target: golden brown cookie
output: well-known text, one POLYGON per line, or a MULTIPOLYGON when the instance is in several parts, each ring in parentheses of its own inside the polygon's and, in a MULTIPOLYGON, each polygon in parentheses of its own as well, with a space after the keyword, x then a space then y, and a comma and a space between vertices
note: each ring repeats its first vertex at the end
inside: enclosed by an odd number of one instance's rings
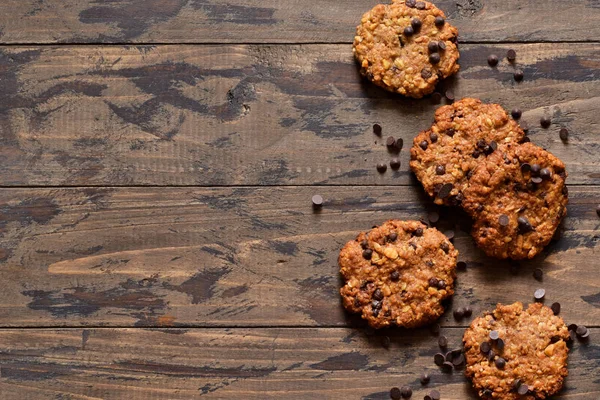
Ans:
POLYGON ((410 328, 420 326, 439 318, 444 311, 441 301, 452 296, 458 252, 446 237, 436 229, 430 228, 418 221, 407 221, 391 220, 367 232, 360 233, 355 240, 348 242, 341 251, 339 258, 340 272, 346 282, 340 291, 345 309, 355 313, 361 313, 372 327, 379 328, 396 325, 410 328))
POLYGON ((439 80, 454 74, 459 70, 458 60, 459 54, 456 42, 458 33, 457 29, 446 22, 444 13, 431 3, 424 1, 409 1, 398 1, 390 5, 379 4, 363 16, 354 39, 353 52, 360 65, 361 74, 377 85, 387 90, 411 97, 420 98, 432 92, 439 80))
POLYGON ((472 234, 478 246, 491 256, 498 258, 526 259, 534 257, 549 243, 566 212, 568 194, 565 182, 567 175, 564 163, 550 153, 531 143, 502 145, 474 169, 468 186, 464 191, 463 207, 475 220, 472 230, 472 234))
POLYGON ((514 120, 510 119, 505 111, 500 105, 482 103, 479 99, 465 98, 450 105, 442 106, 436 110, 434 123, 430 129, 422 132, 415 137, 411 153, 410 166, 428 194, 433 197, 436 204, 458 205, 462 200, 464 191, 468 183, 469 173, 489 156, 494 153, 498 146, 505 143, 522 141, 526 135, 514 120))
POLYGON ((522 400, 546 399, 559 391, 562 387, 564 379, 568 375, 567 366, 568 348, 566 342, 569 338, 568 330, 561 318, 554 315, 550 308, 539 303, 531 304, 525 311, 522 304, 518 302, 511 305, 498 304, 495 310, 474 320, 466 331, 463 338, 466 361, 466 376, 471 380, 476 391, 483 399, 522 400))

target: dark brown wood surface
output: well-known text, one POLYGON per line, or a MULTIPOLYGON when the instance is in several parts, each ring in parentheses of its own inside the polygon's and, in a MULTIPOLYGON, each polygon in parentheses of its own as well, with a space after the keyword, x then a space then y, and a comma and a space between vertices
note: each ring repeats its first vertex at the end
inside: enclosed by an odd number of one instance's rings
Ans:
POLYGON ((600 399, 600 261, 600 220, 595 209, 600 200, 600 2, 595 0, 440 0, 438 4, 461 31, 461 73, 439 89, 523 109, 532 140, 566 161, 571 202, 559 236, 534 260, 517 263, 486 258, 469 237, 469 219, 456 210, 435 208, 408 170, 408 150, 415 134, 429 125, 436 107, 429 99, 409 100, 383 92, 359 78, 350 45, 360 16, 377 2, 372 0, 123 0, 7 0, 0 3, 0 400, 77 399, 388 399, 391 386, 411 385, 418 400, 432 387, 441 390, 443 399, 477 399, 460 371, 444 375, 432 363, 438 340, 427 329, 371 331, 358 317, 346 314, 339 303, 338 249, 360 231, 391 218, 419 219, 436 210, 442 215, 437 228, 456 232, 454 242, 469 268, 459 273, 456 294, 440 324, 452 347, 457 347, 470 319, 454 320, 451 310, 469 304, 476 315, 500 302, 532 302, 535 288, 546 288, 546 303, 561 302, 564 321, 590 326, 590 340, 575 342, 569 357, 570 376, 558 399, 596 400, 600 399), (392 157, 383 144, 388 135, 404 139, 400 171, 378 174, 373 166, 392 157), (513 67, 503 60, 497 68, 487 66, 486 57, 493 52, 502 58, 513 47, 526 79, 517 85, 512 78, 513 67), (312 210, 311 195, 319 193, 326 199, 321 212, 312 210), (425 370, 432 374, 432 384, 422 389, 417 378, 425 370), (569 143, 562 143, 557 133, 563 127, 570 129, 569 143), (542 130, 538 119, 550 115, 554 125, 542 130), (375 121, 384 127, 382 139, 371 133, 375 121), (535 267, 545 271, 542 282, 532 278, 535 267), (381 344, 389 336, 389 349, 381 344))

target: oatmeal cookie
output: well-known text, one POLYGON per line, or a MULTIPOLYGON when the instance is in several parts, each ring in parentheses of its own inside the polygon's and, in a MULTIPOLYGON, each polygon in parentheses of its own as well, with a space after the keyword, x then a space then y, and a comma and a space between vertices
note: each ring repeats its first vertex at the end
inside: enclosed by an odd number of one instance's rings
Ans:
POLYGON ((550 153, 531 143, 502 145, 476 167, 464 192, 463 207, 475 220, 472 230, 472 234, 478 246, 491 256, 498 258, 526 259, 534 257, 549 243, 566 212, 568 194, 565 182, 567 175, 564 163, 550 153))
POLYGON ((531 304, 525 311, 522 304, 518 302, 511 305, 498 304, 495 310, 474 320, 464 334, 463 340, 466 359, 466 376, 471 380, 476 391, 483 399, 522 400, 546 399, 559 391, 562 387, 564 379, 568 375, 567 366, 568 348, 566 342, 569 338, 568 330, 561 318, 554 315, 550 308, 539 303, 531 304))
POLYGON ((427 193, 434 198, 436 204, 458 205, 463 200, 463 192, 468 184, 469 175, 476 166, 494 153, 498 146, 505 143, 522 141, 526 135, 514 120, 509 118, 506 112, 500 105, 482 103, 479 99, 465 98, 450 105, 442 106, 436 110, 434 123, 430 129, 422 132, 415 137, 411 153, 410 166, 427 193))
POLYGON ((411 328, 426 324, 440 317, 444 311, 442 301, 454 294, 455 271, 458 252, 446 237, 436 229, 430 228, 418 221, 407 221, 391 220, 367 232, 360 233, 355 240, 348 242, 341 251, 339 258, 340 272, 346 282, 340 291, 345 309, 355 313, 361 313, 372 327, 379 328, 395 325, 411 328))
POLYGON ((445 14, 431 3, 424 1, 408 1, 398 1, 390 5, 379 4, 363 16, 354 39, 353 52, 360 66, 361 74, 377 85, 389 91, 415 98, 420 98, 432 92, 438 81, 456 73, 459 69, 457 62, 459 55, 456 43, 458 33, 457 29, 445 21, 445 14))

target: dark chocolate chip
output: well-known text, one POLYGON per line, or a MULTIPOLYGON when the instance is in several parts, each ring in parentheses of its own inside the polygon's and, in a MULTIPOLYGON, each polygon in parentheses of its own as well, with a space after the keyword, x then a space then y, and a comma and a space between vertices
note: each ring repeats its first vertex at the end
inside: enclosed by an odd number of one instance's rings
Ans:
POLYGON ((489 55, 487 61, 490 66, 493 67, 497 66, 497 65, 499 61, 498 56, 494 54, 490 54, 492 55, 489 55))
POLYGON ((506 361, 501 357, 499 357, 495 359, 495 364, 498 369, 503 369, 506 365, 506 361))
POLYGON ((373 293, 372 297, 376 300, 382 300, 384 298, 383 291, 382 293, 381 289, 377 288, 373 293))
POLYGON ((445 361, 445 357, 444 354, 440 353, 438 353, 434 355, 434 363, 439 366, 442 366, 445 361))
POLYGON ((579 325, 576 330, 575 333, 576 331, 577 336, 582 337, 587 333, 588 333, 588 331, 587 327, 583 326, 584 325, 579 325))
POLYGON ((390 279, 393 281, 398 281, 400 277, 400 275, 398 271, 392 271, 392 273, 390 275, 390 279))
POLYGON ((547 168, 542 168, 540 171, 540 177, 544 180, 549 180, 551 177, 551 171, 547 168))
POLYGON ((424 397, 424 400, 432 400, 431 396, 428 394, 427 393, 424 397))
POLYGON ((499 351, 502 351, 504 349, 505 345, 505 343, 503 339, 499 338, 500 339, 497 339, 495 343, 496 347, 499 351))
POLYGON ((458 367, 464 364, 465 362, 465 356, 461 353, 454 357, 454 358, 452 361, 453 365, 456 367, 458 367))
POLYGON ((390 391, 390 398, 394 400, 400 400, 402 397, 400 388, 396 387, 393 387, 390 391))
POLYGON ((490 141, 489 146, 492 152, 497 150, 498 145, 497 144, 495 141, 490 141))
MULTIPOLYGON (((420 19, 416 18, 412 18, 411 23, 411 25, 414 31, 415 32, 419 31, 422 25, 422 21, 420 19)), ((418 3, 417 4, 418 6, 418 3)))
POLYGON ((408 386, 404 386, 401 388, 401 392, 402 398, 407 399, 411 397, 412 395, 412 389, 408 386))
POLYGON ((453 101, 455 100, 455 96, 453 91, 449 89, 450 90, 446 90, 445 95, 445 96, 449 101, 453 101))
POLYGON ((428 142, 425 140, 424 140, 420 142, 419 146, 420 146, 422 150, 427 150, 428 146, 428 142))
POLYGON ((433 287, 437 287, 438 281, 438 279, 434 277, 431 277, 428 282, 429 284, 429 286, 433 287))
POLYGON ((430 327, 430 331, 435 335, 439 334, 439 333, 441 329, 441 325, 440 327, 439 323, 433 323, 430 327))
POLYGON ((376 167, 378 172, 381 173, 385 173, 387 169, 387 165, 383 163, 378 163, 376 167))
POLYGON ((520 384, 520 385, 517 390, 517 393, 520 395, 526 395, 529 391, 529 387, 525 384, 520 384))
POLYGON ((387 237, 387 239, 389 242, 393 242, 397 240, 398 236, 399 235, 395 232, 391 232, 387 237))
POLYGON ((568 330, 571 331, 576 331, 578 327, 578 325, 576 324, 572 324, 568 325, 568 330))
POLYGON ((371 249, 365 249, 362 254, 364 259, 370 260, 372 256, 372 252, 373 253, 371 249))
POLYGON ((450 194, 453 188, 453 185, 450 183, 445 183, 441 188, 437 196, 438 198, 442 199, 447 198, 450 194))
POLYGON ((491 349, 491 344, 487 341, 485 341, 480 344, 480 351, 485 354, 489 353, 491 349))
POLYGON ((431 396, 432 400, 440 400, 441 396, 439 391, 435 390, 433 390, 428 394, 431 396))
POLYGON ((487 353, 487 357, 489 361, 493 361, 495 356, 496 356, 496 352, 495 354, 494 350, 490 350, 488 354, 487 353))
POLYGON ((400 168, 401 164, 400 160, 397 158, 393 158, 390 162, 390 166, 393 170, 397 170, 400 168))
POLYGON ((536 280, 541 281, 543 278, 543 272, 540 268, 536 268, 533 273, 533 276, 536 280))
MULTIPOLYGON (((596 212, 599 217, 600 217, 600 206, 599 204, 596 208, 596 212)), ((566 189, 566 186, 565 187, 566 189)))
POLYGON ((437 165, 435 169, 436 174, 439 175, 444 175, 446 171, 445 170, 445 166, 443 165, 437 165))
POLYGON ((413 232, 414 236, 419 237, 421 237, 423 234, 424 233, 423 228, 418 228, 413 232))
MULTIPOLYGON (((431 100, 433 104, 440 104, 442 100, 442 94, 438 92, 434 92, 431 96, 431 100)), ((430 134, 433 135, 434 135, 434 133, 430 134)), ((433 144, 433 141, 432 142, 433 144)))
POLYGON ((382 306, 382 302, 379 300, 373 300, 371 303, 372 308, 375 309, 380 309, 382 306))
POLYGON ((501 214, 498 218, 498 223, 503 227, 507 227, 509 224, 509 218, 507 215, 503 214, 501 214))
POLYGON ((538 164, 532 164, 530 170, 531 170, 532 176, 538 176, 541 170, 541 166, 538 164))
POLYGON ((439 347, 444 348, 446 348, 448 344, 448 342, 447 337, 443 336, 440 336, 438 339, 438 343, 439 347))
POLYGON ((552 312, 553 310, 554 315, 559 315, 561 308, 561 307, 560 303, 556 302, 551 305, 552 312))
POLYGON ((430 135, 430 139, 432 143, 436 143, 438 139, 438 135, 435 133, 431 133, 430 135))
POLYGON ((512 385, 514 390, 515 390, 516 392, 521 384, 521 380, 517 378, 517 379, 514 380, 512 385))
POLYGON ((493 393, 492 390, 488 389, 484 389, 482 393, 482 396, 487 399, 492 398, 493 393))
POLYGON ((421 71, 421 77, 426 80, 432 77, 432 73, 430 69, 426 68, 423 68, 421 71))
POLYGON ((412 26, 409 26, 405 27, 403 32, 405 36, 410 37, 408 36, 412 36, 414 34, 414 30, 412 26))
POLYGON ((516 51, 512 49, 511 49, 507 51, 507 59, 512 62, 513 61, 516 59, 516 51))
POLYGON ((444 234, 448 239, 452 241, 453 240, 455 236, 455 232, 452 230, 448 230, 444 232, 444 234))
POLYGON ((322 196, 320 195, 313 195, 312 197, 312 201, 313 207, 318 208, 322 207, 324 201, 322 196))
POLYGON ((479 139, 476 144, 479 149, 483 149, 485 148, 487 144, 485 140, 483 139, 479 139))
POLYGON ((519 230, 521 233, 525 233, 529 232, 533 230, 533 228, 531 224, 527 218, 523 216, 519 216, 517 219, 519 230))
POLYGON ((524 72, 521 70, 515 70, 513 74, 514 80, 518 82, 522 81, 524 77, 524 72))
POLYGON ((430 223, 434 224, 438 222, 440 217, 438 212, 433 211, 428 213, 428 219, 430 223))
POLYGON ((453 314, 454 318, 458 320, 462 319, 464 316, 464 310, 463 308, 459 308, 455 310, 454 309, 453 314))
POLYGON ((420 383, 423 385, 425 385, 429 383, 430 382, 430 378, 429 374, 425 373, 422 373, 420 377, 420 383))
POLYGON ((445 289, 446 285, 446 284, 445 280, 441 279, 443 280, 439 280, 437 285, 438 289, 443 290, 441 289, 445 289))
POLYGON ((450 128, 444 132, 449 136, 452 137, 455 135, 455 129, 451 128, 450 128))
POLYGON ((538 301, 542 300, 545 296, 545 290, 542 288, 538 289, 534 292, 534 298, 538 301))
POLYGON ((469 306, 465 306, 464 309, 464 316, 466 317, 470 317, 472 314, 472 308, 469 306))
POLYGON ((414 8, 416 5, 416 0, 406 0, 405 3, 405 4, 407 7, 414 8))
POLYGON ((445 372, 451 372, 453 368, 453 364, 451 362, 445 361, 442 366, 442 371, 445 372))
POLYGON ((445 51, 446 49, 446 45, 444 41, 440 41, 439 40, 438 45, 440 51, 445 51))
POLYGON ((434 41, 430 41, 428 44, 428 51, 431 53, 435 53, 439 51, 439 47, 438 42, 434 41))
POLYGON ((547 116, 545 116, 540 119, 540 123, 543 128, 549 128, 551 124, 551 118, 547 116))
POLYGON ((535 184, 540 184, 542 182, 542 178, 538 176, 539 177, 533 177, 531 178, 531 182, 535 184))
POLYGON ((512 118, 516 120, 520 119, 522 115, 522 111, 520 109, 516 108, 511 111, 512 118))
POLYGON ((431 53, 429 57, 429 61, 433 64, 437 64, 441 61, 441 57, 440 57, 439 53, 431 53))
POLYGON ((495 341, 495 340, 499 339, 499 332, 496 330, 492 330, 489 334, 490 339, 495 341))
POLYGON ((439 26, 443 26, 445 23, 445 19, 443 17, 439 16, 437 16, 434 21, 435 25, 439 27, 439 26))
POLYGON ((390 147, 394 147, 396 142, 396 139, 393 137, 391 136, 386 139, 386 146, 390 147))
POLYGON ((397 138, 396 141, 395 145, 398 151, 399 151, 403 148, 403 144, 404 144, 403 138, 397 138))
POLYGON ((450 247, 448 243, 447 242, 443 242, 440 244, 440 248, 446 253, 448 253, 450 249, 450 247))
POLYGON ((420 10, 424 10, 426 7, 426 3, 421 1, 418 1, 416 4, 416 8, 420 10))
POLYGON ((463 261, 458 261, 456 265, 457 269, 462 270, 466 270, 467 268, 467 263, 463 261))
POLYGON ((562 141, 564 142, 568 141, 569 133, 568 129, 566 128, 561 128, 559 132, 559 136, 562 141))
POLYGON ((360 242, 361 247, 364 249, 368 248, 368 241, 365 239, 360 242))
POLYGON ((382 132, 382 128, 380 124, 375 123, 373 126, 373 131, 375 135, 380 136, 381 136, 382 132))

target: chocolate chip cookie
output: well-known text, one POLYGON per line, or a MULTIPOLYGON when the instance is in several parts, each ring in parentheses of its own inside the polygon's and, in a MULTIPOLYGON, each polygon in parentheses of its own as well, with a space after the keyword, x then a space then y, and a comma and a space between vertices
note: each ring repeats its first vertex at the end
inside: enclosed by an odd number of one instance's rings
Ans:
POLYGON ((464 191, 463 207, 475 220, 472 230, 472 234, 478 246, 491 256, 498 258, 526 259, 534 257, 549 243, 566 212, 568 194, 565 182, 567 175, 564 163, 550 153, 531 143, 513 144, 501 146, 474 169, 468 186, 464 191))
POLYGON ((458 252, 445 236, 435 228, 429 228, 419 221, 407 221, 391 220, 367 232, 360 233, 355 240, 348 242, 341 251, 339 258, 340 271, 346 283, 340 290, 344 306, 348 311, 361 314, 373 328, 379 328, 395 325, 411 328, 425 324, 439 318, 444 311, 443 300, 452 296, 458 252))
POLYGON ((436 204, 458 205, 463 199, 463 192, 468 184, 470 175, 475 167, 495 152, 500 144, 523 141, 525 134, 514 120, 510 119, 505 111, 500 105, 482 103, 479 99, 465 98, 450 105, 442 106, 436 110, 434 123, 430 129, 422 132, 415 137, 411 153, 410 166, 428 194, 433 197, 436 204))
POLYGON ((511 305, 498 304, 495 310, 474 320, 466 331, 463 338, 466 361, 466 376, 471 380, 476 391, 483 399, 522 400, 546 399, 559 391, 562 387, 564 379, 568 375, 567 366, 568 348, 566 342, 569 338, 568 330, 561 318, 554 315, 550 308, 539 303, 531 304, 525 311, 522 304, 518 302, 511 305))
POLYGON ((459 69, 457 62, 459 55, 456 43, 458 32, 456 28, 446 22, 444 13, 428 1, 397 1, 390 5, 377 5, 363 16, 354 39, 353 52, 360 66, 361 74, 377 85, 389 91, 415 98, 420 98, 433 91, 438 81, 456 73, 459 69))

